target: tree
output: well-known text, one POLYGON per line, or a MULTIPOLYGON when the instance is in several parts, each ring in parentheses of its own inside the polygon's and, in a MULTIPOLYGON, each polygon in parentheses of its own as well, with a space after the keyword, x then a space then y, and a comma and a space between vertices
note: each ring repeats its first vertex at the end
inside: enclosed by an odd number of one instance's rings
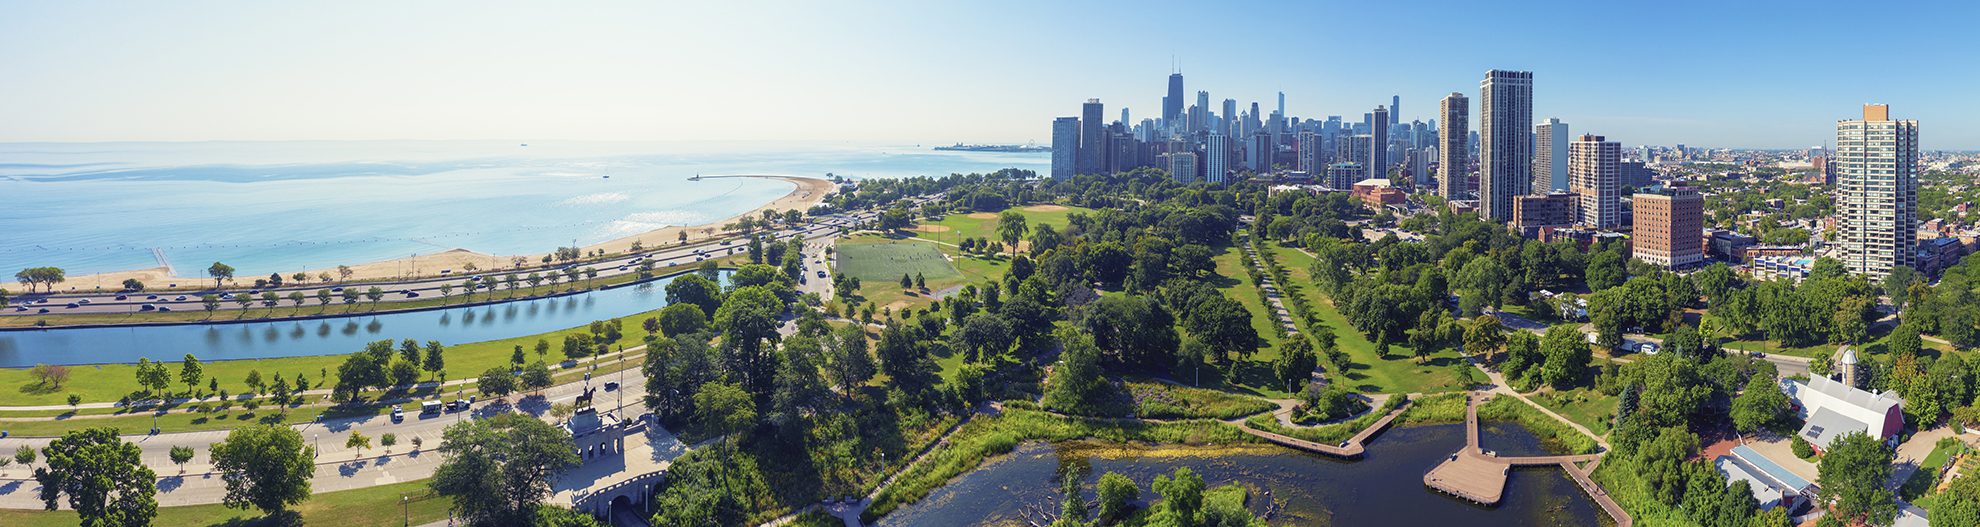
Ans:
POLYGON ((522 345, 518 344, 513 346, 513 351, 510 359, 511 365, 520 366, 526 363, 526 358, 525 351, 522 345))
POLYGON ((1080 486, 1080 474, 1076 471, 1068 471, 1063 477, 1061 486, 1062 502, 1060 516, 1049 527, 1086 527, 1088 524, 1086 520, 1086 505, 1083 498, 1080 486))
POLYGON ((253 390, 253 393, 261 393, 265 385, 264 381, 258 370, 251 370, 245 378, 244 385, 253 390))
POLYGON ((37 456, 36 450, 31 447, 26 445, 22 445, 14 452, 12 460, 24 466, 30 466, 36 462, 37 456))
POLYGON ((348 397, 348 400, 356 401, 360 393, 367 388, 387 386, 389 378, 386 365, 390 358, 389 354, 381 358, 375 354, 361 351, 352 354, 339 366, 337 384, 335 390, 340 397, 348 397))
POLYGON ((291 291, 286 298, 290 300, 294 307, 300 308, 303 305, 307 298, 305 294, 299 291, 291 291))
MULTIPOLYGON (((425 351, 425 358, 422 365, 425 370, 436 375, 445 369, 444 348, 440 342, 436 340, 430 340, 426 342, 425 351)), ((516 356, 520 356, 520 348, 518 346, 516 356)))
POLYGON ((1275 374, 1281 381, 1285 391, 1289 393, 1298 392, 1301 385, 1310 379, 1313 371, 1318 365, 1318 359, 1309 340, 1300 336, 1296 335, 1287 339, 1281 346, 1281 356, 1274 364, 1275 374))
POLYGON ((1929 524, 1934 527, 1963 526, 1980 525, 1980 478, 1968 475, 1954 479, 1946 489, 1937 494, 1935 505, 1931 510, 1929 524))
POLYGON ((446 428, 440 449, 447 457, 436 470, 430 484, 435 491, 452 499, 455 508, 470 525, 526 525, 550 495, 550 482, 554 477, 580 462, 574 441, 562 430, 530 415, 514 413, 503 413, 487 418, 464 421, 446 428))
POLYGON ((1059 362, 1053 369, 1048 379, 1042 404, 1046 408, 1065 413, 1082 414, 1094 414, 1097 408, 1105 406, 1108 385, 1102 374, 1099 364, 1100 353, 1091 336, 1082 333, 1068 331, 1061 334, 1065 349, 1061 352, 1059 362))
POLYGON ((357 453, 356 457, 361 457, 363 451, 371 446, 371 438, 359 431, 353 430, 347 438, 346 445, 347 448, 355 449, 357 453))
POLYGON ((1736 429, 1743 433, 1751 433, 1776 424, 1784 417, 1789 407, 1789 401, 1778 385, 1774 375, 1762 373, 1750 377, 1743 391, 1733 400, 1730 416, 1736 429))
POLYGON ((1570 388, 1582 380, 1593 357, 1592 351, 1581 333, 1572 325, 1557 325, 1549 328, 1542 338, 1540 346, 1543 362, 1539 373, 1541 381, 1560 389, 1570 388))
POLYGON ((1179 526, 1186 527, 1197 525, 1196 519, 1199 512, 1203 509, 1205 484, 1201 477, 1187 467, 1177 468, 1173 478, 1159 475, 1154 480, 1152 486, 1155 492, 1163 497, 1163 504, 1173 516, 1179 526))
POLYGON ((419 367, 410 362, 401 360, 392 362, 389 371, 392 386, 408 386, 416 382, 419 374, 419 367))
POLYGON ((1028 226, 1026 217, 1017 211, 1007 210, 1000 213, 998 217, 998 224, 996 229, 1000 237, 1011 249, 1013 258, 1015 257, 1018 244, 1030 231, 1028 226))
POLYGON ((84 527, 137 526, 150 525, 157 512, 155 473, 142 463, 140 447, 120 439, 115 428, 91 428, 71 431, 52 441, 42 451, 48 460, 45 466, 35 470, 35 479, 41 486, 39 497, 47 510, 56 510, 61 496, 68 495, 67 505, 75 510, 84 527))
POLYGON ((182 362, 180 376, 180 381, 188 386, 188 393, 192 392, 203 377, 203 373, 200 361, 193 355, 189 353, 184 356, 182 362))
POLYGON ((70 375, 69 369, 65 366, 60 365, 36 364, 29 372, 30 376, 35 379, 40 387, 49 391, 59 390, 68 379, 70 375))
POLYGON ((234 267, 215 261, 207 270, 208 275, 214 279, 216 288, 220 287, 223 280, 230 280, 234 277, 235 271, 234 267))
POLYGON ((1822 500, 1831 503, 1833 513, 1840 519, 1851 522, 1859 521, 1874 525, 1890 525, 1898 512, 1894 494, 1884 487, 1892 472, 1892 454, 1877 440, 1860 431, 1853 430, 1833 439, 1818 463, 1818 483, 1822 500))
POLYGON ((699 307, 704 314, 717 312, 722 303, 721 288, 714 280, 697 274, 679 276, 673 279, 665 286, 666 298, 669 305, 686 303, 699 307))
POLYGON ((1107 472, 1101 476, 1096 486, 1098 497, 1098 510, 1097 519, 1103 522, 1112 522, 1125 519, 1139 497, 1139 489, 1131 479, 1124 475, 1114 472, 1107 472))
POLYGON ((134 278, 128 278, 123 281, 122 285, 125 290, 135 292, 142 291, 145 287, 142 282, 134 278))
POLYGON ((185 446, 174 446, 169 449, 169 459, 175 464, 179 465, 181 474, 184 474, 184 465, 195 457, 195 452, 191 447, 185 446))
POLYGON ((715 313, 714 327, 722 336, 722 348, 725 365, 741 375, 739 382, 753 394, 767 395, 774 372, 775 362, 766 341, 777 337, 778 318, 785 306, 767 286, 755 285, 738 288, 730 293, 715 313))
POLYGON ((539 360, 546 360, 548 351, 552 348, 546 339, 539 338, 539 339, 534 346, 535 353, 539 356, 539 360))
POLYGON ((495 366, 483 372, 477 381, 479 390, 482 394, 492 397, 503 397, 515 391, 516 383, 516 378, 509 368, 500 366, 495 366))
POLYGON ((67 401, 73 412, 74 412, 82 401, 82 397, 78 394, 74 393, 69 393, 67 396, 67 401))
POLYGON ((1589 258, 1587 268, 1584 274, 1589 290, 1598 292, 1610 288, 1622 285, 1628 277, 1624 265, 1624 259, 1619 252, 1612 250, 1603 250, 1594 253, 1589 258))
MULTIPOLYGON (((211 445, 209 456, 227 487, 223 503, 229 507, 242 509, 253 507, 272 515, 309 498, 311 494, 311 478, 314 472, 315 449, 304 445, 301 433, 289 427, 264 424, 238 428, 230 432, 226 440, 211 445)), ((360 437, 354 432, 353 440, 360 437)))
POLYGON ((1231 351, 1247 357, 1256 351, 1260 339, 1256 330, 1250 325, 1251 314, 1243 305, 1234 300, 1218 295, 1197 303, 1195 311, 1190 312, 1184 320, 1185 329, 1193 336, 1210 345, 1217 353, 1220 362, 1227 362, 1231 351))
POLYGON ((389 454, 389 452, 391 447, 397 445, 397 436, 393 433, 383 433, 379 439, 380 445, 386 449, 389 454))
POLYGON ((1906 322, 1900 324, 1892 331, 1887 340, 1887 351, 1893 356, 1917 356, 1922 351, 1923 343, 1917 327, 1907 320, 1906 322))
POLYGON ((537 361, 524 368, 519 380, 522 386, 531 390, 539 391, 550 386, 553 382, 553 377, 547 365, 541 361, 537 361))
POLYGON ((1481 315, 1465 328, 1463 338, 1466 353, 1476 356, 1483 355, 1487 361, 1494 359, 1497 351, 1505 345, 1506 339, 1504 326, 1495 315, 1481 315))
POLYGON ((843 394, 854 395, 858 387, 863 385, 874 376, 876 368, 868 349, 865 330, 859 327, 847 325, 837 328, 823 341, 824 371, 827 380, 843 394))
POLYGON ((735 384, 723 382, 704 385, 694 396, 697 420, 709 431, 724 439, 732 448, 738 438, 734 437, 753 426, 757 418, 756 406, 750 395, 735 384))
POLYGON ((706 312, 697 304, 684 302, 671 304, 662 309, 656 325, 661 334, 669 336, 692 334, 702 331, 707 325, 706 312))

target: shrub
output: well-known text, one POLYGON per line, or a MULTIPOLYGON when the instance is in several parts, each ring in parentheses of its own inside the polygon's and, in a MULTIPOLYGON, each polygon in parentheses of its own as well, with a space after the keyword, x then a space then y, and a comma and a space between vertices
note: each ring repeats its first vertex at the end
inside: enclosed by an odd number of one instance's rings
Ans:
POLYGON ((1815 452, 1811 444, 1804 439, 1799 435, 1794 435, 1791 441, 1791 448, 1794 454, 1798 457, 1805 460, 1815 457, 1815 452))

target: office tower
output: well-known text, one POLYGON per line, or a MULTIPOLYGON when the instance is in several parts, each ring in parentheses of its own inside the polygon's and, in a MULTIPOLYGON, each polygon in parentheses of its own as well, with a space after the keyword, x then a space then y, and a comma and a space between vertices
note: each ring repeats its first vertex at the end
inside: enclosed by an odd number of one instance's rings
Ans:
POLYGON ((1167 94, 1163 100, 1163 112, 1162 117, 1165 127, 1174 130, 1181 125, 1181 120, 1183 116, 1184 95, 1183 90, 1183 76, 1177 72, 1169 76, 1167 94))
POLYGON ((1480 84, 1479 205, 1480 217, 1503 223, 1511 218, 1512 197, 1531 193, 1530 134, 1532 129, 1532 73, 1521 71, 1490 70, 1480 84))
POLYGON ((1191 152, 1179 152, 1173 151, 1168 154, 1168 168, 1173 180, 1179 183, 1192 183, 1196 181, 1197 165, 1197 156, 1191 152))
POLYGON ((1052 155, 1051 178, 1064 178, 1076 174, 1080 140, 1080 120, 1076 117, 1059 117, 1054 120, 1052 127, 1052 155))
POLYGON ((1207 108, 1199 105, 1191 105, 1186 112, 1186 132, 1192 134, 1206 129, 1207 112, 1207 108))
POLYGON ((1633 194, 1632 256, 1639 260, 1667 268, 1677 268, 1703 261, 1702 231, 1703 227, 1703 198, 1694 190, 1687 187, 1663 187, 1633 194))
POLYGON ((1447 200, 1461 200, 1471 193, 1469 186, 1469 164, 1468 127, 1469 111, 1468 98, 1454 91, 1440 101, 1440 113, 1443 123, 1438 130, 1437 150, 1439 154, 1439 175, 1437 183, 1437 194, 1447 200))
POLYGON ((1208 134, 1204 151, 1204 180, 1210 183, 1219 184, 1225 182, 1225 175, 1229 169, 1228 165, 1229 143, 1226 135, 1217 130, 1212 129, 1208 134))
POLYGON ((1250 111, 1248 118, 1247 127, 1244 133, 1247 137, 1263 129, 1262 118, 1258 104, 1255 101, 1250 104, 1250 111))
POLYGON ((1225 99, 1222 103, 1222 121, 1220 125, 1221 130, 1227 137, 1232 135, 1235 131, 1233 127, 1238 121, 1238 113, 1235 99, 1225 99))
POLYGON ((1302 131, 1297 136, 1297 170, 1312 176, 1319 176, 1317 169, 1321 167, 1319 150, 1322 146, 1318 134, 1312 131, 1302 131))
POLYGON ((1533 162, 1531 192, 1535 194, 1542 194, 1549 191, 1565 189, 1568 185, 1567 167, 1568 161, 1568 154, 1566 146, 1569 142, 1569 126, 1554 117, 1534 127, 1533 162))
POLYGON ((1916 216, 1918 156, 1918 122, 1914 120, 1891 120, 1887 104, 1865 104, 1861 120, 1839 120, 1832 163, 1835 168, 1840 199, 1837 204, 1839 233, 1837 239, 1843 249, 1845 265, 1852 271, 1880 279, 1897 266, 1916 266, 1916 216))
POLYGON ((1131 125, 1134 123, 1130 118, 1129 108, 1123 106, 1120 111, 1120 118, 1118 122, 1127 125, 1131 125))
POLYGON ((1255 173, 1263 174, 1271 171, 1274 146, 1271 141, 1271 136, 1262 130, 1254 132, 1250 137, 1246 150, 1246 166, 1255 173))
POLYGON ((1387 176, 1389 166, 1389 157, 1390 143, 1388 135, 1388 130, 1391 123, 1389 112, 1386 107, 1378 105, 1372 112, 1371 129, 1371 142, 1365 167, 1368 171, 1368 177, 1375 178, 1382 178, 1387 176))
POLYGON ((1617 142, 1608 141, 1602 136, 1584 134, 1570 144, 1569 165, 1569 191, 1577 195, 1580 202, 1578 224, 1599 229, 1616 228, 1620 222, 1620 207, 1619 203, 1620 179, 1619 169, 1621 145, 1617 142))
POLYGON ((1102 122, 1104 107, 1098 98, 1093 98, 1083 104, 1082 111, 1080 143, 1077 171, 1082 174, 1097 174, 1104 170, 1109 142, 1105 135, 1102 122))
POLYGON ((1393 126, 1400 123, 1399 99, 1399 95, 1392 95, 1392 102, 1389 106, 1390 118, 1389 124, 1393 126))
POLYGON ((1213 124, 1210 114, 1211 112, 1210 99, 1207 91, 1198 91, 1197 96, 1196 105, 1201 108, 1202 116, 1198 120, 1197 127, 1192 129, 1192 132, 1201 132, 1210 128, 1213 124))

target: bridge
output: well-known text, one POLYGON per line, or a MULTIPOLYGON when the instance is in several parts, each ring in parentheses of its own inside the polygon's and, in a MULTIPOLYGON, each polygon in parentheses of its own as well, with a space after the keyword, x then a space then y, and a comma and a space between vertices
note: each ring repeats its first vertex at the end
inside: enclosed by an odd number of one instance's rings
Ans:
POLYGON ((1358 458, 1364 454, 1366 442, 1378 433, 1384 430, 1410 406, 1408 402, 1397 407, 1348 440, 1339 445, 1328 445, 1253 428, 1241 422, 1234 423, 1238 429, 1252 435, 1282 446, 1322 454, 1345 458, 1358 458))
POLYGON ((1477 412, 1478 397, 1467 392, 1466 427, 1466 445, 1423 476, 1425 485, 1433 489, 1486 506, 1494 506, 1502 500, 1505 484, 1510 470, 1515 467, 1559 466, 1613 519, 1618 527, 1631 527, 1633 520, 1590 476, 1600 461, 1602 454, 1539 456, 1499 456, 1484 452, 1480 445, 1477 412))

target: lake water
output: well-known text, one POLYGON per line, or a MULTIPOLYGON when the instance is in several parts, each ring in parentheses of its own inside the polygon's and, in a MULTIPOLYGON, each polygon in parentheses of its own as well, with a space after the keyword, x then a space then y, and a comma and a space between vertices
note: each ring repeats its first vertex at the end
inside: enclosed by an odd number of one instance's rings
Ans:
POLYGON ((560 297, 423 311, 292 321, 10 331, 0 331, 0 367, 28 367, 37 363, 64 364, 134 363, 141 357, 170 361, 189 353, 207 361, 218 360, 344 354, 361 350, 366 342, 384 339, 436 340, 448 344, 478 342, 544 333, 584 325, 590 322, 654 310, 666 306, 664 287, 672 277, 636 285, 560 297))
MULTIPOLYGON (((1014 453, 961 476, 922 500, 880 519, 879 527, 931 527, 1000 525, 1044 525, 1059 514, 1059 479, 1071 469, 1085 472, 1088 504, 1094 503, 1092 486, 1105 471, 1121 472, 1140 485, 1144 504, 1160 498, 1151 489, 1152 478, 1188 466, 1212 487, 1235 482, 1250 488, 1253 512, 1267 514, 1272 525, 1325 526, 1587 526, 1608 524, 1608 520, 1569 477, 1557 468, 1515 470, 1508 482, 1505 499, 1498 507, 1482 508, 1435 492, 1422 485, 1422 476, 1465 442, 1462 424, 1403 427, 1386 432, 1371 444, 1363 460, 1346 461, 1274 447, 1245 448, 1233 453, 1213 449, 1119 448, 1089 443, 1027 444, 1014 453)), ((1482 431, 1484 447, 1504 452, 1544 452, 1536 437, 1515 425, 1498 425, 1482 431)))
POLYGON ((1048 171, 1049 155, 931 151, 925 145, 854 145, 827 143, 748 143, 470 142, 198 142, 194 143, 0 143, 0 270, 57 265, 73 275, 157 267, 154 249, 182 275, 195 275, 213 261, 228 262, 243 276, 284 273, 464 248, 495 254, 535 254, 560 245, 596 243, 661 227, 713 222, 753 209, 792 190, 787 182, 756 179, 687 180, 698 174, 762 174, 812 176, 894 177, 992 171, 1012 167, 1048 171))

